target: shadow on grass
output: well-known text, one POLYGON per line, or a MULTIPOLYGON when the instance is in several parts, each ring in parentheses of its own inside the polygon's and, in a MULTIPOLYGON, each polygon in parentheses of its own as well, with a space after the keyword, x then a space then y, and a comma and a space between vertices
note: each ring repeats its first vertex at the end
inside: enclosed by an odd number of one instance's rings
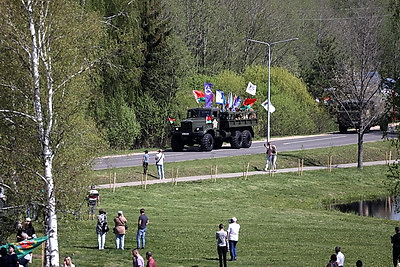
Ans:
MULTIPOLYGON (((202 258, 209 261, 217 261, 220 259, 216 258, 202 258)), ((192 267, 194 267, 193 265, 192 267)))
POLYGON ((321 161, 317 160, 316 159, 301 155, 288 153, 280 153, 279 156, 281 157, 285 157, 286 159, 290 159, 295 162, 296 162, 301 159, 305 160, 304 161, 304 165, 307 166, 320 166, 322 165, 321 161))

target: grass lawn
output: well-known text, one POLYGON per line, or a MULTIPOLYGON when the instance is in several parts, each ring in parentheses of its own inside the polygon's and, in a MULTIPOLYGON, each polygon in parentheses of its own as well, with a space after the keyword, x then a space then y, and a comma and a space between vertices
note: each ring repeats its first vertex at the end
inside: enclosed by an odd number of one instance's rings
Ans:
POLYGON ((227 219, 236 216, 241 227, 238 248, 238 261, 228 263, 229 266, 325 266, 335 246, 341 246, 346 258, 346 266, 354 266, 357 259, 362 259, 365 266, 390 266, 391 258, 390 236, 398 222, 358 216, 325 209, 324 204, 334 199, 341 200, 370 198, 386 195, 387 191, 382 184, 387 171, 387 166, 366 167, 361 171, 354 168, 335 170, 331 173, 324 171, 306 171, 301 177, 294 173, 251 176, 247 181, 242 178, 221 179, 216 182, 209 180, 189 183, 150 185, 146 191, 138 187, 117 188, 115 194, 107 189, 100 191, 102 198, 101 208, 106 209, 110 222, 118 210, 123 210, 127 218, 130 227, 126 236, 125 251, 114 250, 114 236, 110 232, 107 236, 106 249, 102 251, 96 250, 97 238, 95 232, 96 221, 87 221, 61 220, 59 226, 59 235, 61 256, 71 255, 76 266, 131 266, 130 251, 135 245, 135 225, 140 207, 145 208, 151 222, 148 228, 146 251, 151 250, 159 266, 218 266, 215 235, 219 223, 227 224, 227 219))

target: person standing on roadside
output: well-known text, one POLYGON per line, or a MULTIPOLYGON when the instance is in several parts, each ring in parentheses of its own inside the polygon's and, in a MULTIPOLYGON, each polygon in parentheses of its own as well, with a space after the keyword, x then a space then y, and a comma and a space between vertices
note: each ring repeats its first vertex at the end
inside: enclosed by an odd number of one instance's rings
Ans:
POLYGON ((265 146, 267 150, 266 153, 266 162, 265 171, 271 170, 270 171, 276 172, 276 165, 277 153, 277 149, 275 145, 274 145, 270 142, 268 142, 266 146, 264 143, 264 148, 265 146))
POLYGON ((164 164, 165 156, 162 150, 160 149, 156 155, 155 158, 158 174, 159 179, 165 179, 164 172, 164 164))
POLYGON ((227 231, 229 243, 230 253, 230 257, 231 255, 230 261, 238 260, 237 259, 237 255, 236 246, 238 242, 239 236, 240 225, 237 223, 237 219, 238 218, 234 217, 233 218, 229 220, 229 225, 227 231))
POLYGON ((145 238, 147 227, 148 223, 149 225, 149 221, 148 217, 145 213, 145 209, 141 208, 143 209, 140 209, 140 215, 138 219, 137 241, 137 246, 138 250, 140 248, 144 249, 145 247, 145 238))
POLYGON ((126 225, 127 221, 125 217, 124 216, 122 211, 118 211, 118 213, 117 217, 114 218, 115 228, 114 226, 114 231, 116 238, 116 249, 119 249, 124 250, 124 242, 126 231, 126 225))
POLYGON ((147 263, 146 267, 156 267, 156 262, 153 257, 151 252, 150 251, 146 252, 146 254, 147 263))
POLYGON ((146 175, 147 173, 149 161, 149 157, 148 150, 145 150, 144 152, 145 154, 143 156, 143 162, 142 160, 143 166, 143 174, 146 175))
POLYGON ((400 255, 400 227, 395 227, 395 235, 391 236, 391 242, 393 245, 393 249, 392 253, 393 257, 393 266, 396 267, 397 267, 398 262, 400 255))
POLYGON ((219 266, 222 267, 227 267, 227 263, 226 256, 229 246, 228 245, 228 235, 226 231, 224 230, 224 226, 223 224, 219 224, 219 231, 216 232, 217 246, 217 250, 219 258, 219 266))

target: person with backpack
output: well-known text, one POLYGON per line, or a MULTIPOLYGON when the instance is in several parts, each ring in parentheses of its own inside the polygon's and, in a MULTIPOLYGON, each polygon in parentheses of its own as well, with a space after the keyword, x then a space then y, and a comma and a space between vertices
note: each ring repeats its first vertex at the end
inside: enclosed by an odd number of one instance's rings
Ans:
POLYGON ((100 209, 99 212, 97 224, 96 231, 98 238, 98 248, 99 250, 103 250, 105 245, 105 239, 106 235, 109 230, 108 223, 107 225, 107 220, 106 211, 105 211, 102 209, 100 209))

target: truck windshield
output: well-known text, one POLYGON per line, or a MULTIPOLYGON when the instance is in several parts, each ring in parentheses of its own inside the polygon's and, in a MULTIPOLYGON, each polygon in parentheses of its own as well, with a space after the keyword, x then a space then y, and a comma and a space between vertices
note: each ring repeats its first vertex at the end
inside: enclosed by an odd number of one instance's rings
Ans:
POLYGON ((211 115, 211 110, 189 110, 188 113, 187 117, 190 118, 198 118, 196 117, 202 118, 206 118, 206 117, 211 115))

